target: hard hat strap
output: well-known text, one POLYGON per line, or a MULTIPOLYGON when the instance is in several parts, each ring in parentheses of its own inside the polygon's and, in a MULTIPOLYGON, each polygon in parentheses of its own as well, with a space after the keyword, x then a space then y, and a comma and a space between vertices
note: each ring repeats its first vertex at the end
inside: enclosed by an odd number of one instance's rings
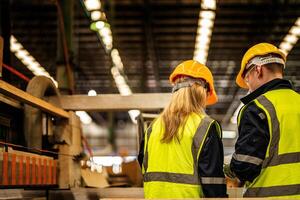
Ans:
POLYGON ((190 87, 194 84, 196 83, 202 86, 203 87, 209 92, 209 86, 207 82, 203 80, 199 79, 190 78, 186 78, 183 82, 176 83, 173 88, 172 91, 173 94, 175 92, 182 88, 189 87, 190 87))
POLYGON ((250 60, 250 62, 246 65, 246 69, 250 67, 252 65, 256 65, 260 66, 272 63, 275 63, 282 64, 285 69, 285 63, 283 59, 281 58, 275 57, 271 55, 270 56, 264 57, 256 57, 250 60))
POLYGON ((275 57, 271 55, 262 57, 259 56, 255 57, 249 61, 245 68, 244 72, 242 74, 243 79, 247 73, 252 69, 253 69, 253 66, 260 66, 268 64, 275 63, 282 64, 284 69, 285 67, 285 63, 283 59, 281 58, 275 57))

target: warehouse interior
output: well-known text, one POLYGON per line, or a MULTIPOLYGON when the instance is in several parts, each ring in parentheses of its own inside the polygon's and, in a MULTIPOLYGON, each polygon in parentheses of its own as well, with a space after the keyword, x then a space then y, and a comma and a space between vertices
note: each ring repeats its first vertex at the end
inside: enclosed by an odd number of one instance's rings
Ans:
MULTIPOLYGON (((300 1, 296 0, 97 0, 1 0, 0 5, 0 34, 2 38, 0 53, 0 123, 1 165, 7 163, 8 167, 2 167, 0 182, 0 197, 33 198, 99 199, 104 198, 143 198, 141 171, 137 162, 140 139, 149 123, 159 114, 170 99, 172 86, 169 82, 169 76, 175 67, 184 60, 194 59, 206 64, 213 73, 214 83, 219 100, 217 104, 207 107, 206 113, 220 122, 223 130, 223 140, 225 161, 230 160, 237 136, 237 114, 241 105, 240 99, 248 93, 236 85, 235 78, 240 69, 242 57, 248 48, 260 42, 268 42, 277 46, 288 55, 284 76, 292 82, 296 91, 300 93, 300 45, 298 41, 300 34, 300 1), (42 163, 48 159, 49 169, 48 176, 40 175, 39 171, 47 170, 42 163), (18 156, 25 157, 23 170, 19 165, 20 161, 18 156), (24 180, 19 182, 20 173, 24 175, 24 180), (38 174, 33 178, 26 174, 38 174), (12 173, 14 169, 19 170, 17 174, 12 173), (41 158, 32 155, 40 155, 41 158)), ((240 197, 241 187, 230 192, 231 197, 240 197)))

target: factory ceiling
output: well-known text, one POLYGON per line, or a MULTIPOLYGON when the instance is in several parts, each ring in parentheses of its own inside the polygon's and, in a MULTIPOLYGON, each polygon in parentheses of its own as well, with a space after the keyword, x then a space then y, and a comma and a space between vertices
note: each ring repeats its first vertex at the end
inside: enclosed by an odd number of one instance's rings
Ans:
MULTIPOLYGON (((198 24, 199 12, 201 8, 199 0, 102 0, 102 7, 110 24, 113 37, 113 46, 117 48, 123 63, 128 83, 133 93, 171 92, 171 86, 168 81, 168 77, 174 67, 184 60, 193 59, 198 24)), ((216 13, 206 65, 212 70, 215 80, 216 91, 219 96, 219 103, 207 109, 207 113, 226 124, 239 104, 239 98, 246 94, 246 91, 239 89, 235 83, 235 77, 239 69, 242 56, 249 47, 260 42, 270 42, 278 46, 300 15, 300 0, 218 0, 216 6, 216 13)), ((11 33, 50 74, 55 78, 57 51, 57 33, 59 28, 57 7, 55 1, 37 0, 10 0, 10 11, 11 33)), ((75 94, 87 94, 89 90, 94 89, 98 94, 111 93, 119 93, 111 74, 112 63, 111 58, 101 43, 97 34, 90 29, 90 19, 86 14, 81 1, 74 0, 73 41, 73 66, 75 82, 75 94)), ((285 76, 295 82, 294 83, 298 92, 300 91, 300 45, 298 41, 289 53, 285 76)), ((10 64, 30 78, 34 75, 12 54, 10 64)))

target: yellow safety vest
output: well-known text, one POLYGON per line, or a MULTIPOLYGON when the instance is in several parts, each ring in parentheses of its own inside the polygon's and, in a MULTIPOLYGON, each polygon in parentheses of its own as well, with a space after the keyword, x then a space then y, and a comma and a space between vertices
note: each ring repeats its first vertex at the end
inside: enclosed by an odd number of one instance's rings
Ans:
MULTIPOLYGON (((270 135, 270 140, 266 154, 265 159, 260 162, 259 158, 252 158, 252 162, 258 164, 262 164, 262 169, 260 173, 252 183, 248 183, 247 190, 244 195, 246 197, 279 197, 300 198, 300 95, 291 89, 270 90, 253 101, 257 106, 263 110, 267 118, 270 135)), ((244 109, 242 109, 239 115, 238 122, 239 124, 244 109)))
MULTIPOLYGON (((224 183, 224 178, 214 177, 203 177, 200 179, 198 172, 198 161, 201 150, 209 129, 213 123, 217 124, 219 135, 221 138, 221 130, 219 124, 214 120, 204 115, 200 115, 192 113, 188 118, 184 127, 182 139, 178 142, 174 140, 169 143, 161 143, 160 141, 163 136, 165 130, 162 119, 158 118, 148 130, 145 138, 144 159, 143 163, 144 185, 144 190, 145 198, 198 198, 204 196, 201 187, 201 183, 208 184, 220 184, 224 183)), ((180 126, 179 131, 181 132, 182 128, 180 126)))

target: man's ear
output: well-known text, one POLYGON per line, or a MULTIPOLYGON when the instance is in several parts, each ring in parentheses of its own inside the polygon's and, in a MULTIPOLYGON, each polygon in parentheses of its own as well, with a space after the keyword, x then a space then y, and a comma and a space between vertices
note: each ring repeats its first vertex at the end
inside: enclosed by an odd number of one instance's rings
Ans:
POLYGON ((258 66, 256 67, 256 71, 258 74, 258 78, 262 78, 265 72, 266 71, 264 71, 262 66, 258 66))

